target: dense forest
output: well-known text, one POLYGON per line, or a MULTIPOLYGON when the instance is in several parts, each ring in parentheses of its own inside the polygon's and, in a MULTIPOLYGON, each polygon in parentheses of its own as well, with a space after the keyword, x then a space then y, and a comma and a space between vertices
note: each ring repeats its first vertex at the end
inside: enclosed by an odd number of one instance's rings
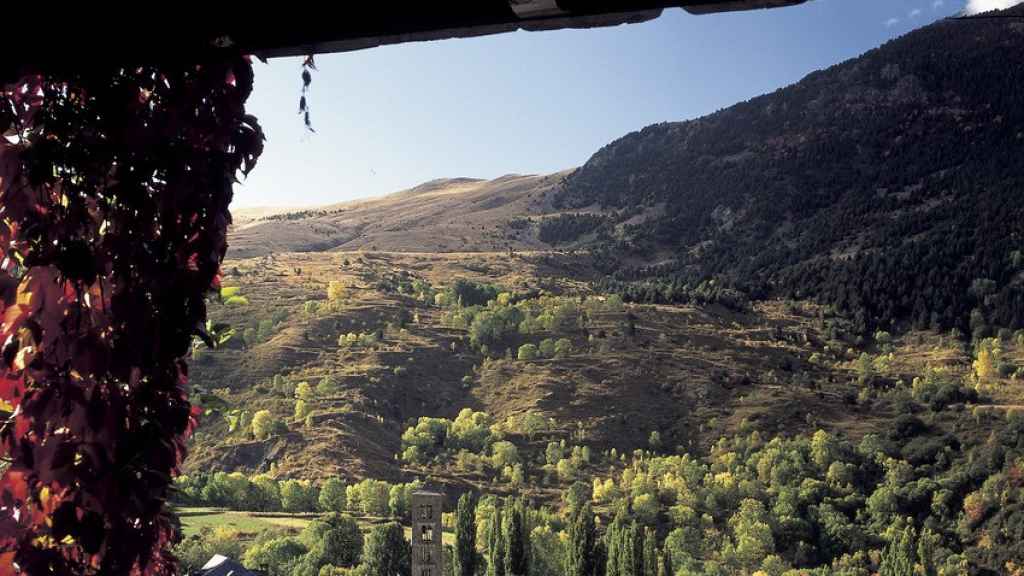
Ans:
POLYGON ((608 218, 598 214, 567 213, 544 219, 540 222, 538 230, 538 239, 549 244, 556 245, 577 240, 582 236, 593 232, 608 222, 608 218))
POLYGON ((1013 87, 1024 85, 1024 28, 1011 20, 942 21, 891 42, 856 59, 813 74, 797 84, 694 121, 654 125, 609 144, 566 180, 554 201, 561 209, 650 207, 653 215, 640 224, 620 226, 617 240, 598 244, 610 254, 604 269, 623 282, 673 276, 694 285, 715 275, 779 295, 817 299, 854 318, 863 331, 901 326, 969 329, 971 312, 976 310, 994 324, 1017 327, 1024 323, 1024 292, 1021 287, 1024 210, 1020 157, 1024 157, 1024 92, 1013 87), (662 262, 653 269, 635 263, 636 257, 654 255, 662 262), (970 290, 979 281, 985 283, 985 293, 970 290))

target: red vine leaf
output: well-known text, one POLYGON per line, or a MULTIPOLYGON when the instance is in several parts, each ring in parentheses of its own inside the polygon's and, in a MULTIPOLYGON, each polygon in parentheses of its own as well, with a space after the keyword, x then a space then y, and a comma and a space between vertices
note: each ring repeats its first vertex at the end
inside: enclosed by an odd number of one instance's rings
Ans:
POLYGON ((233 179, 252 170, 263 148, 264 132, 243 107, 254 82, 249 58, 221 53, 219 57, 187 65, 101 70, 63 76, 32 76, 0 89, 0 201, 5 213, 0 226, 0 408, 9 414, 0 428, 0 456, 11 462, 0 479, 0 576, 19 568, 21 574, 173 574, 176 568, 169 550, 178 532, 163 507, 199 412, 188 403, 186 355, 190 349, 195 326, 206 324, 205 294, 216 285, 225 250, 233 179))

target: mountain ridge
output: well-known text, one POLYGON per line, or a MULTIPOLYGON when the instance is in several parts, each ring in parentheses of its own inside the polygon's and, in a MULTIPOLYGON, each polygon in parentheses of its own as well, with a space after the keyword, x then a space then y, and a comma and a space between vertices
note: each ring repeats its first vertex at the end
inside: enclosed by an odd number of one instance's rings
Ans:
MULTIPOLYGON (((855 319, 860 331, 905 327, 971 330, 971 313, 976 310, 997 325, 1024 326, 1024 293, 1021 284, 1024 208, 1017 200, 1024 185, 1018 159, 1024 155, 1024 92, 1013 87, 1024 85, 1024 24, 1013 20, 971 19, 938 22, 891 41, 856 58, 810 74, 797 83, 696 119, 648 126, 605 145, 581 167, 541 176, 507 176, 490 181, 462 178, 434 180, 391 195, 291 215, 273 215, 237 228, 231 235, 232 254, 241 258, 288 251, 375 250, 422 252, 483 252, 509 250, 583 249, 610 280, 608 286, 632 299, 670 301, 686 295, 682 287, 715 278, 755 297, 769 295, 816 299, 855 319), (983 283, 984 294, 971 288, 983 283)), ((1024 5, 1006 11, 1007 15, 1024 15, 1024 5)))

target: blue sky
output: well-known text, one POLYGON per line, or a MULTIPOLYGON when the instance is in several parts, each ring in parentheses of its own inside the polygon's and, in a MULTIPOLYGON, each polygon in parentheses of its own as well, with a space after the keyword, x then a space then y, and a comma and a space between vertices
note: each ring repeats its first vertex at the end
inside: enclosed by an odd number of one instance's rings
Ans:
MULTIPOLYGON (((812 0, 804 5, 786 9, 697 17, 675 8, 653 22, 607 29, 513 34, 386 47, 358 52, 318 56, 310 98, 315 134, 307 133, 296 113, 300 89, 300 59, 282 59, 256 64, 256 88, 248 107, 261 121, 269 138, 257 169, 236 192, 234 206, 313 206, 394 192, 438 177, 495 177, 510 173, 547 173, 578 166, 603 145, 627 133, 653 123, 691 119, 795 82, 812 71, 852 58, 892 38, 963 9, 966 0, 812 0)), ((971 0, 973 4, 1004 3, 1009 0, 971 0)))

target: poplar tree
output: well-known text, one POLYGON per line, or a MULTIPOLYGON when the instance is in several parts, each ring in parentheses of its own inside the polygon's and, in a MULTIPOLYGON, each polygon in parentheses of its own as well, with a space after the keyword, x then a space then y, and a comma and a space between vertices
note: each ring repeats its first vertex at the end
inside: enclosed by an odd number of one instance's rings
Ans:
POLYGON ((505 565, 505 576, 528 576, 529 568, 529 561, 528 554, 530 547, 528 529, 526 525, 526 516, 525 505, 522 500, 514 500, 510 499, 506 501, 504 537, 505 551, 504 557, 505 565))
POLYGON ((574 515, 569 528, 569 541, 566 559, 565 576, 593 576, 595 571, 595 551, 596 533, 593 514, 590 504, 586 503, 574 515))
POLYGON ((502 513, 501 508, 496 502, 489 524, 489 536, 487 544, 487 557, 488 563, 487 572, 487 576, 505 576, 505 561, 504 559, 505 547, 502 520, 502 513))
POLYGON ((658 568, 657 572, 657 576, 674 576, 674 569, 671 556, 671 550, 667 547, 665 547, 660 555, 658 568))
POLYGON ((645 576, 657 576, 658 564, 658 557, 656 547, 656 535, 653 529, 647 527, 643 533, 643 570, 642 574, 645 576))
POLYGON ((475 521, 476 507, 476 501, 470 493, 465 493, 460 498, 457 505, 455 564, 456 576, 475 576, 477 555, 476 548, 476 525, 475 521))
POLYGON ((914 576, 916 560, 916 534, 912 525, 908 525, 904 530, 894 536, 885 549, 879 571, 880 576, 914 576))

